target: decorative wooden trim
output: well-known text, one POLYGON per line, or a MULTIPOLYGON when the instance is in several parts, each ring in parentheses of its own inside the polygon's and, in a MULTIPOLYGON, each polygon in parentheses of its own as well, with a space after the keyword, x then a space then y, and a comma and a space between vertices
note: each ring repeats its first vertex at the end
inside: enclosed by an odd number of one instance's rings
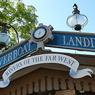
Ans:
POLYGON ((92 77, 94 78, 87 77, 80 79, 73 79, 69 76, 69 72, 65 72, 57 70, 46 69, 42 68, 43 69, 39 69, 33 72, 22 77, 11 82, 11 83, 7 88, 1 89, 0 90, 0 95, 61 95, 62 92, 63 94, 64 95, 75 95, 74 93, 76 93, 76 95, 89 95, 89 94, 86 93, 90 93, 90 95, 94 95, 95 95, 95 84, 94 86, 95 82, 95 76, 92 77), (72 93, 70 94, 67 93, 72 93))

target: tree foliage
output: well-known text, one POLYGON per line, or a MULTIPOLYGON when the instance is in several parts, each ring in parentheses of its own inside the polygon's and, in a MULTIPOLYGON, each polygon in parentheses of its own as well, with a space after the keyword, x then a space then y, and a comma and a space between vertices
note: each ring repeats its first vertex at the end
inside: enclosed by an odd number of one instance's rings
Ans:
MULTIPOLYGON (((31 5, 27 5, 27 6, 22 2, 24 1, 19 0, 15 1, 7 0, 7 2, 0 2, 0 21, 3 22, 10 24, 18 31, 20 39, 26 39, 30 37, 29 31, 31 30, 29 29, 34 29, 36 24, 37 24, 37 17, 39 17, 35 14, 36 10, 35 7, 31 5)), ((15 43, 16 45, 16 35, 13 28, 12 28, 8 30, 9 35, 11 35, 11 45, 12 47, 15 43)))

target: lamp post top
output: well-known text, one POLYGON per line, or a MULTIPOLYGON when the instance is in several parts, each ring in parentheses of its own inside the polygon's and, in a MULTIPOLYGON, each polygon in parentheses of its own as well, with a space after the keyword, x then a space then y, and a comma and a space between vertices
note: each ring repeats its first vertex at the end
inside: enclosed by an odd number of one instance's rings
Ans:
POLYGON ((74 16, 74 14, 80 14, 80 10, 79 12, 77 4, 74 4, 73 7, 74 11, 72 12, 74 16))

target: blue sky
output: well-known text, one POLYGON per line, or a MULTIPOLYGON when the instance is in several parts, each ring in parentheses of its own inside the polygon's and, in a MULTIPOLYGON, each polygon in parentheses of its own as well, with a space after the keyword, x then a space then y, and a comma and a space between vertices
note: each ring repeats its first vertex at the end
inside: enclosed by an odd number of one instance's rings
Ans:
POLYGON ((72 15, 73 7, 72 7, 75 2, 77 4, 81 14, 83 14, 87 16, 88 18, 88 23, 83 29, 81 32, 86 32, 84 33, 88 32, 91 33, 95 33, 95 0, 23 0, 24 3, 28 5, 32 5, 36 8, 37 12, 35 13, 39 16, 38 19, 39 23, 42 23, 46 25, 52 25, 54 28, 54 30, 63 31, 75 31, 73 30, 66 25, 66 20, 68 16, 72 15))
MULTIPOLYGON (((66 25, 66 21, 68 16, 72 15, 73 7, 74 3, 76 3, 77 4, 81 14, 83 14, 87 16, 88 18, 88 24, 83 28, 84 29, 80 31, 86 33, 95 33, 95 0, 23 0, 23 2, 27 5, 32 5, 36 8, 37 12, 35 13, 39 16, 38 19, 39 23, 42 23, 48 26, 48 25, 52 25, 53 26, 55 31, 57 30, 58 31, 65 31, 78 32, 73 30, 71 28, 66 25)), ((80 52, 75 50, 69 50, 59 49, 58 52, 63 52, 61 51, 66 52, 64 51, 71 53, 69 52, 74 53, 90 54, 91 54, 95 55, 94 53, 84 52, 86 51, 82 52, 84 51, 80 52)), ((53 48, 52 51, 56 51, 57 53, 57 49, 55 48, 53 48)))

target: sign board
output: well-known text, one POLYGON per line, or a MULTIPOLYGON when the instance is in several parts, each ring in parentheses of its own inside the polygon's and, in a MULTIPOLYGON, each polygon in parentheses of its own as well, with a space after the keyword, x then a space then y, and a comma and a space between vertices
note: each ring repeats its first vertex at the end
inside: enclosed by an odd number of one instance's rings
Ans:
POLYGON ((0 55, 0 68, 4 68, 2 67, 9 65, 7 64, 15 63, 11 65, 5 71, 2 76, 3 80, 4 81, 0 81, 0 88, 3 88, 9 85, 10 81, 9 79, 12 75, 13 74, 19 70, 20 70, 29 66, 43 64, 51 63, 55 64, 59 64, 64 65, 70 68, 70 73, 69 73, 71 77, 76 78, 81 78, 85 76, 90 76, 92 75, 88 72, 92 72, 92 70, 87 68, 88 69, 78 70, 79 64, 79 62, 73 58, 72 57, 60 54, 42 54, 33 56, 19 60, 20 59, 27 55, 31 53, 33 53, 33 51, 37 51, 40 47, 43 51, 44 49, 44 45, 55 47, 69 48, 74 49, 86 50, 95 51, 95 39, 94 35, 86 35, 79 33, 72 33, 60 32, 60 33, 57 31, 52 33, 52 26, 45 26, 42 24, 40 24, 38 28, 35 29, 37 30, 31 31, 31 38, 30 38, 23 42, 10 49, 4 53, 0 55), (49 40, 53 38, 54 35, 54 39, 53 40, 49 40), (46 43, 47 42, 49 43, 46 43))
POLYGON ((14 63, 15 64, 10 65, 8 69, 4 72, 2 76, 3 80, 4 81, 0 81, 0 88, 3 88, 9 85, 10 81, 9 78, 16 72, 24 68, 31 66, 42 64, 52 64, 50 63, 54 64, 57 64, 64 65, 70 68, 70 72, 69 73, 71 77, 76 78, 81 78, 85 76, 91 76, 91 74, 89 74, 93 71, 91 69, 85 68, 87 69, 78 70, 79 64, 79 62, 75 59, 69 56, 61 54, 39 54, 41 55, 32 56, 21 60, 14 63))
POLYGON ((53 40, 49 40, 48 44, 47 42, 46 45, 47 46, 56 47, 67 48, 80 50, 89 51, 95 51, 95 34, 85 33, 81 33, 75 32, 77 33, 71 32, 64 32, 54 31, 53 33, 54 39, 53 40))
POLYGON ((12 49, 8 52, 1 56, 0 57, 0 68, 1 68, 17 60, 18 59, 19 59, 25 56, 31 52, 35 50, 36 50, 37 46, 36 44, 29 44, 29 43, 27 40, 26 42, 18 46, 13 49, 12 49))
MULTIPOLYGON (((50 40, 46 43, 44 44, 47 46, 56 47, 67 48, 80 50, 89 51, 95 51, 95 35, 93 34, 82 33, 66 32, 53 31, 53 33, 54 39, 52 40, 50 40)), ((34 44, 33 43, 31 44, 29 43, 29 39, 26 40, 28 41, 23 41, 25 42, 19 44, 13 48, 8 50, 8 51, 0 55, 0 68, 4 68, 3 67, 8 65, 15 61, 16 61, 21 58, 36 50, 37 50, 38 45, 41 47, 42 44, 42 48, 44 43, 40 43, 39 41, 39 45, 38 43, 34 44)))

